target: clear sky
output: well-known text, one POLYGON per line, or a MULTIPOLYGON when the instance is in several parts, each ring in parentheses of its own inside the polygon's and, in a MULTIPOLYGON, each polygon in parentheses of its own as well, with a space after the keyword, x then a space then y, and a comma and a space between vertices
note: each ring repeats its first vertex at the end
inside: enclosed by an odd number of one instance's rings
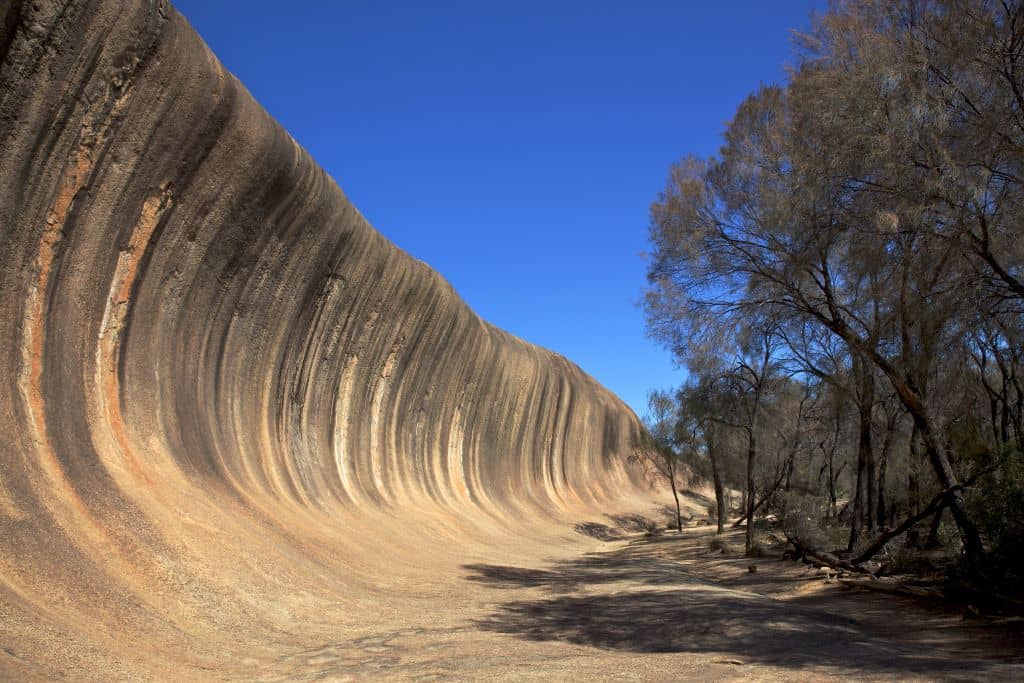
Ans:
POLYGON ((664 350, 646 338, 639 302, 644 288, 648 208, 664 184, 669 164, 687 153, 710 155, 719 148, 724 127, 745 95, 762 83, 783 80, 785 63, 792 63, 791 28, 807 29, 811 10, 824 10, 825 0, 644 1, 390 2, 379 1, 179 0, 174 2, 228 68, 337 182, 376 228, 402 248, 439 271, 482 317, 514 334, 568 356, 643 415, 648 389, 677 386, 684 376, 664 350))

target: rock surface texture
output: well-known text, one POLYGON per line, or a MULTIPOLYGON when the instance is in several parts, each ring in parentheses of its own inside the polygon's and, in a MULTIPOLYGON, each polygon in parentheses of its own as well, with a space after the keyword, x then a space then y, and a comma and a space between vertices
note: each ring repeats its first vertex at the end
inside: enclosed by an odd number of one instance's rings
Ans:
POLYGON ((368 224, 335 184, 214 57, 182 16, 163 0, 7 0, 0 5, 0 452, 0 678, 248 678, 401 674, 387 643, 420 638, 417 657, 428 657, 431 627, 441 640, 463 626, 445 615, 462 604, 457 567, 478 559, 547 553, 572 537, 571 522, 644 488, 624 458, 638 421, 626 406, 569 361, 497 329, 478 318, 437 273, 389 243, 368 224))

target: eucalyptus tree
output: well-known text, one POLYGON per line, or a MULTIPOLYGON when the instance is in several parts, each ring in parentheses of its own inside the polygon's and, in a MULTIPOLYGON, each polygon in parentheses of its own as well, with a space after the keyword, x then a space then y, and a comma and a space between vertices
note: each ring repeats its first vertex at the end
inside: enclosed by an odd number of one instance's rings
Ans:
POLYGON ((818 18, 812 32, 799 38, 805 61, 800 77, 812 93, 819 116, 838 137, 829 143, 846 159, 857 157, 862 161, 856 168, 843 161, 843 173, 861 188, 919 207, 927 219, 912 228, 931 241, 954 243, 956 256, 966 262, 979 292, 996 302, 1024 301, 1024 245, 1019 238, 1019 218, 1024 202, 1024 7, 1016 0, 862 0, 836 3, 818 18))
POLYGON ((641 442, 635 445, 631 460, 642 464, 658 478, 664 479, 671 489, 675 504, 677 530, 682 532, 682 516, 678 490, 682 476, 681 461, 679 448, 680 444, 676 439, 679 416, 678 404, 670 392, 653 390, 648 393, 648 412, 645 418, 646 433, 641 438, 641 442))
POLYGON ((706 372, 691 375, 691 380, 678 390, 677 397, 681 419, 678 428, 692 434, 694 443, 706 455, 711 475, 715 499, 717 533, 723 533, 728 516, 728 504, 726 490, 726 480, 728 475, 727 454, 730 450, 731 440, 726 432, 728 428, 721 423, 720 417, 729 414, 728 398, 716 374, 706 372))
MULTIPOLYGON (((886 516, 887 479, 903 459, 906 463, 908 520, 947 506, 957 523, 967 558, 976 564, 982 555, 981 537, 965 505, 963 482, 1000 466, 996 454, 1020 449, 1024 403, 1024 249, 1020 220, 1024 207, 1024 8, 1015 0, 865 0, 834 3, 799 40, 800 60, 785 84, 760 87, 739 106, 717 159, 686 158, 672 168, 665 189, 651 208, 649 283, 645 304, 649 331, 689 365, 715 350, 733 348, 738 331, 771 321, 779 341, 772 361, 824 382, 846 396, 833 404, 834 438, 819 440, 823 455, 843 452, 844 400, 856 406, 857 418, 851 548, 860 535, 861 519, 869 530, 881 526, 886 516), (920 487, 938 489, 932 502, 922 509, 920 487), (967 432, 983 436, 979 450, 965 440, 967 432), (925 461, 933 477, 916 465, 925 461)), ((836 487, 835 467, 830 467, 829 488, 836 487)))
MULTIPOLYGON (((852 188, 816 118, 814 101, 806 95, 797 72, 789 88, 764 87, 744 102, 726 133, 720 159, 702 162, 689 159, 673 168, 666 190, 652 208, 651 239, 653 246, 646 307, 650 329, 684 357, 706 352, 709 341, 722 342, 707 330, 742 330, 742 320, 802 321, 843 342, 865 377, 884 376, 915 421, 930 461, 950 499, 970 557, 980 556, 980 537, 965 513, 959 482, 941 442, 925 396, 929 353, 949 329, 951 271, 949 255, 920 242, 915 233, 891 229, 901 206, 880 203, 878 196, 852 188)), ((863 440, 870 441, 870 428, 861 432, 863 440)))

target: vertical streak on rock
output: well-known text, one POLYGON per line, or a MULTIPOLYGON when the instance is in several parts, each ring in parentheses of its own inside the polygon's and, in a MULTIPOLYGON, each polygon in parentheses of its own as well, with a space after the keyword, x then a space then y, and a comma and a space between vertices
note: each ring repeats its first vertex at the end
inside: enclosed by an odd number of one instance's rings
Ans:
POLYGON ((350 462, 353 456, 348 452, 349 440, 349 422, 352 411, 353 384, 356 376, 358 358, 354 355, 349 355, 346 360, 341 375, 341 379, 335 404, 333 423, 333 451, 334 461, 345 497, 357 506, 363 502, 357 485, 352 479, 350 467, 350 462))
POLYGON ((129 440, 120 407, 121 398, 119 376, 120 344, 133 290, 141 261, 162 216, 172 205, 171 187, 167 183, 155 194, 147 198, 143 204, 138 221, 132 232, 127 248, 119 252, 118 259, 100 326, 100 331, 96 351, 95 381, 97 406, 91 422, 94 438, 100 441, 96 448, 108 452, 116 448, 118 458, 126 463, 131 474, 151 486, 153 482, 137 462, 135 451, 129 440), (97 435, 97 430, 108 429, 111 437, 97 435))
POLYGON ((130 98, 132 91, 129 77, 139 62, 138 57, 129 67, 118 72, 109 86, 107 101, 98 100, 84 113, 75 148, 63 168, 54 198, 46 215, 36 253, 35 266, 36 280, 29 288, 22 325, 20 392, 29 421, 29 428, 41 466, 56 494, 48 499, 51 504, 59 501, 70 505, 72 513, 93 528, 95 541, 105 536, 101 527, 82 503, 72 483, 67 478, 47 434, 46 403, 42 389, 44 366, 44 351, 48 326, 48 307, 54 266, 60 254, 60 246, 77 200, 90 183, 96 164, 111 136, 130 98))
POLYGON ((209 668, 287 641, 288 648, 365 627, 389 595, 426 559, 453 575, 469 547, 481 555, 545 526, 551 539, 641 483, 621 462, 638 422, 626 406, 571 363, 487 324, 471 311, 441 276, 395 247, 370 226, 336 185, 221 66, 183 19, 161 0, 36 0, 0 8, 0 325, 11 331, 0 354, 0 642, 28 655, 45 679, 88 659, 114 678, 167 678, 169 662, 209 679, 209 668))

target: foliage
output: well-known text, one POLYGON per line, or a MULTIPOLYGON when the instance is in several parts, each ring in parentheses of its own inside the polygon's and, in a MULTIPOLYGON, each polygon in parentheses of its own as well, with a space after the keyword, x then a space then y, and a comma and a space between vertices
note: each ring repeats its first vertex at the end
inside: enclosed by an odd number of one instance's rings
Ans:
MULTIPOLYGON (((686 433, 693 456, 708 463, 715 479, 743 491, 746 516, 781 510, 784 525, 831 548, 839 519, 848 522, 847 549, 886 547, 885 527, 930 523, 974 568, 994 563, 1008 568, 1021 557, 1024 477, 1020 462, 1024 423, 1024 241, 1019 239, 1024 200, 1024 12, 1020 2, 993 3, 982 0, 866 0, 836 3, 797 41, 801 59, 785 84, 763 86, 743 101, 727 129, 719 156, 705 159, 687 157, 672 167, 664 190, 651 207, 649 284, 644 303, 649 334, 663 343, 692 374, 679 393, 676 434, 686 433), (946 514, 952 526, 933 526, 946 514)), ((753 546, 754 523, 748 525, 747 550, 753 546)))
POLYGON ((782 496, 779 503, 780 525, 787 537, 797 540, 809 547, 830 550, 837 545, 836 529, 826 525, 826 505, 820 496, 795 492, 789 492, 782 496))
POLYGON ((729 551, 729 545, 725 539, 718 535, 716 535, 711 537, 708 543, 709 548, 711 551, 723 553, 729 551))
POLYGON ((971 491, 968 497, 969 509, 985 531, 989 542, 993 567, 1001 574, 1021 579, 1024 559, 1024 452, 1017 448, 1005 450, 998 458, 998 466, 981 480, 971 491))

